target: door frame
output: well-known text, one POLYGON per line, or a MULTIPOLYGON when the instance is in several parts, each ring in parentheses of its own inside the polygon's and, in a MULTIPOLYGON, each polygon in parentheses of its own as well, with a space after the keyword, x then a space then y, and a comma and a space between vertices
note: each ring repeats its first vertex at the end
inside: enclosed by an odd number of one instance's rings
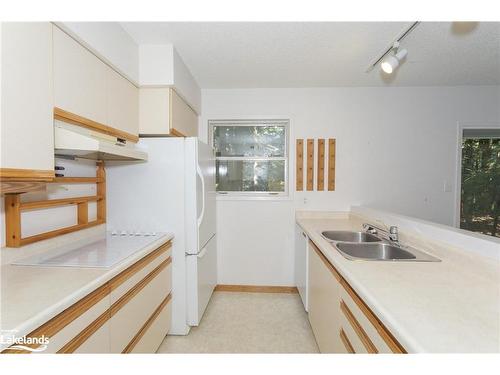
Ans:
POLYGON ((465 129, 500 129, 500 122, 493 122, 489 121, 483 122, 461 122, 457 122, 456 164, 456 178, 455 201, 455 208, 453 224, 456 228, 460 228, 460 217, 461 195, 461 180, 462 158, 462 151, 463 133, 465 129))

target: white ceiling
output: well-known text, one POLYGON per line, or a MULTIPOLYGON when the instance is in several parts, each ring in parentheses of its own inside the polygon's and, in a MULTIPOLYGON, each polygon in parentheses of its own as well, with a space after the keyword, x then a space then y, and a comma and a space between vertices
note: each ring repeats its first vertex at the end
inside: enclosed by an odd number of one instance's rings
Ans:
POLYGON ((244 22, 129 22, 121 24, 138 44, 151 44, 172 43, 202 88, 238 88, 367 86, 500 85, 500 23, 466 23, 428 22, 422 23, 402 42, 402 46, 408 49, 408 57, 395 74, 387 76, 378 68, 366 74, 366 67, 411 23, 397 22, 295 22, 291 23, 277 22, 268 23, 244 22))

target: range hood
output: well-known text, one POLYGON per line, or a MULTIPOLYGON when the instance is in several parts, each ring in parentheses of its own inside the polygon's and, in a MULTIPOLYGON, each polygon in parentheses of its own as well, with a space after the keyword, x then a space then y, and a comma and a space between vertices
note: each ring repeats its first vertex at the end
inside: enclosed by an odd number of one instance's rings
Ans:
POLYGON ((54 123, 54 131, 55 153, 58 156, 62 156, 94 160, 106 160, 129 161, 147 160, 147 153, 139 149, 133 144, 129 144, 122 140, 115 137, 100 133, 78 126, 73 125, 56 120, 54 123))

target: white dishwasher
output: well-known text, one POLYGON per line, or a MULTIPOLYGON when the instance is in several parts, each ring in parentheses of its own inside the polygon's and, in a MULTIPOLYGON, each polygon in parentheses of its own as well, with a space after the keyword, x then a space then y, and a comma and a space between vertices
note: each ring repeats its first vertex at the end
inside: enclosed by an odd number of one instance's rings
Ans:
POLYGON ((306 235, 297 223, 295 226, 295 284, 298 290, 306 311, 308 311, 307 281, 308 277, 307 273, 308 267, 308 239, 306 235))

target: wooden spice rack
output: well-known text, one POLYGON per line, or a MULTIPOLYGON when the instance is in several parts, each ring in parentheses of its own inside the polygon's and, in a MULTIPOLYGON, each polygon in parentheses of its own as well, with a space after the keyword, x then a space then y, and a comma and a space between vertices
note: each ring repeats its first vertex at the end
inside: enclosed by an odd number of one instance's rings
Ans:
POLYGON ((6 241, 6 246, 15 248, 46 239, 98 225, 106 223, 106 181, 104 163, 103 161, 97 161, 96 177, 57 177, 47 183, 71 184, 92 183, 96 183, 96 196, 90 196, 26 202, 21 202, 21 193, 11 194, 5 194, 6 241), (21 213, 24 211, 57 207, 68 205, 77 205, 77 224, 71 226, 58 229, 23 238, 21 234, 21 213), (89 222, 88 217, 88 206, 89 202, 97 202, 97 219, 89 222))

